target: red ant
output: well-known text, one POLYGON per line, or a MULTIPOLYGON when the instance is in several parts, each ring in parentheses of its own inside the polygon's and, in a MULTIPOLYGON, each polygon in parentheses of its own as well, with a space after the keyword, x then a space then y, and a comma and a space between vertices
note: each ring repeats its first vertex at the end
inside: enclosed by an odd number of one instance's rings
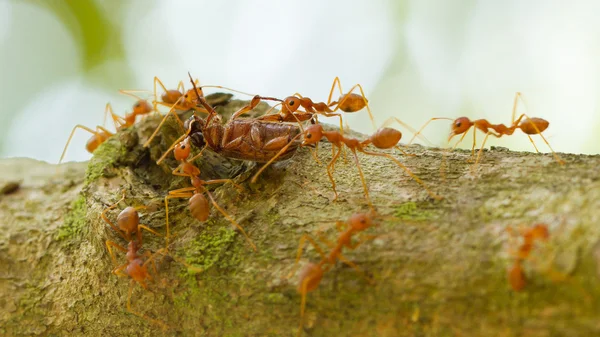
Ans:
MULTIPOLYGON (((401 132, 395 129, 385 127, 378 130, 366 140, 362 141, 355 138, 346 137, 337 131, 325 131, 320 124, 313 124, 306 128, 303 134, 304 138, 302 146, 317 144, 324 136, 337 149, 327 167, 327 172, 335 195, 334 202, 338 196, 335 181, 333 177, 334 166, 340 155, 343 145, 350 149, 354 157, 356 165, 358 169, 365 195, 370 207, 373 208, 368 192, 368 188, 357 156, 357 151, 369 155, 386 157, 395 163, 414 179, 417 183, 421 184, 431 197, 438 200, 443 198, 429 190, 425 184, 404 165, 390 154, 374 152, 365 150, 365 147, 371 144, 380 149, 390 149, 396 147, 402 136, 401 132)), ((257 179, 260 174, 277 157, 274 157, 259 170, 252 179, 253 184, 257 179)), ((286 151, 285 146, 280 152, 286 151)))
POLYGON ((354 85, 348 93, 344 94, 338 77, 336 77, 333 82, 328 98, 327 103, 323 102, 314 102, 309 98, 296 93, 292 96, 286 97, 283 101, 276 99, 282 103, 282 110, 277 114, 270 114, 257 118, 261 120, 285 122, 300 122, 312 119, 315 114, 320 114, 329 117, 338 117, 340 121, 340 129, 343 133, 342 116, 335 112, 339 109, 347 113, 355 112, 367 108, 369 116, 375 127, 375 122, 362 87, 360 84, 354 85), (341 96, 338 101, 332 101, 332 96, 337 84, 341 96), (357 88, 360 90, 361 94, 352 93, 357 88), (305 111, 298 110, 301 106, 305 111))
POLYGON ((107 116, 110 115, 117 132, 122 129, 129 127, 135 124, 136 118, 138 116, 147 114, 153 111, 152 106, 147 101, 142 99, 123 90, 121 92, 139 99, 133 106, 132 112, 126 114, 122 117, 115 114, 110 103, 106 103, 103 126, 97 126, 95 130, 79 124, 73 128, 67 141, 58 163, 60 164, 64 158, 68 147, 76 129, 81 129, 92 133, 92 137, 86 142, 86 149, 89 153, 93 153, 100 145, 113 135, 113 133, 107 130, 104 126, 106 123, 107 116))
POLYGON ((112 247, 126 253, 127 262, 115 268, 112 272, 118 276, 123 277, 130 277, 131 279, 129 287, 126 307, 128 312, 145 319, 160 326, 164 331, 168 328, 166 324, 159 320, 153 319, 144 314, 134 311, 131 307, 131 299, 133 291, 133 287, 136 282, 145 289, 147 290, 146 280, 153 280, 147 268, 148 263, 152 262, 155 275, 156 273, 156 266, 154 260, 157 254, 165 254, 161 249, 153 254, 147 251, 142 255, 138 255, 138 250, 142 247, 135 241, 129 241, 127 249, 107 239, 106 244, 112 259, 116 266, 116 258, 111 248, 112 247), (146 257, 145 261, 141 258, 146 257))
POLYGON ((343 248, 353 250, 363 243, 375 237, 371 235, 365 235, 359 240, 353 243, 351 238, 355 235, 373 226, 373 219, 376 213, 373 212, 369 213, 354 213, 346 222, 340 221, 336 221, 336 228, 339 234, 336 244, 331 242, 319 235, 319 239, 328 245, 331 249, 328 255, 326 254, 312 237, 308 235, 303 235, 300 241, 294 266, 287 277, 289 279, 295 272, 302 254, 304 245, 306 241, 310 242, 320 255, 322 260, 318 263, 309 263, 303 267, 299 274, 299 282, 297 290, 302 295, 301 304, 301 316, 300 327, 298 333, 299 336, 302 329, 307 293, 316 289, 319 285, 324 273, 333 268, 337 260, 346 264, 361 274, 370 284, 372 282, 357 265, 344 257, 341 252, 343 248))
POLYGON ((208 219, 210 212, 210 205, 204 194, 206 194, 214 207, 234 226, 239 229, 253 249, 256 251, 257 249, 244 230, 234 219, 227 214, 225 210, 218 205, 210 192, 205 186, 210 184, 227 183, 231 183, 237 188, 243 190, 241 186, 235 183, 230 179, 217 179, 205 181, 200 178, 200 169, 192 163, 195 159, 201 156, 202 152, 188 160, 191 150, 189 142, 191 138, 187 137, 174 148, 174 155, 176 159, 182 163, 171 173, 177 176, 183 176, 191 178, 192 187, 188 187, 170 191, 165 197, 167 244, 170 236, 170 229, 168 217, 169 213, 168 208, 168 200, 175 198, 188 198, 190 211, 193 217, 202 222, 208 219))
MULTIPOLYGON (((521 93, 517 92, 514 99, 511 123, 511 125, 507 126, 503 124, 492 124, 485 119, 480 119, 472 121, 466 117, 461 117, 454 120, 448 140, 449 142, 454 136, 462 134, 462 136, 452 149, 456 148, 462 141, 468 132, 473 127, 477 128, 473 133, 472 156, 474 156, 474 151, 476 144, 476 130, 479 130, 487 134, 486 135, 479 151, 474 166, 475 168, 479 161, 486 141, 490 135, 499 138, 505 135, 512 135, 517 128, 526 134, 538 154, 539 151, 530 135, 539 134, 542 139, 550 149, 557 162, 562 165, 565 163, 554 151, 546 139, 541 133, 549 127, 549 122, 541 118, 531 118, 524 114, 522 114, 515 120, 516 111, 519 98, 521 98, 521 93)), ((408 144, 411 144, 414 139, 431 121, 444 119, 449 120, 453 120, 449 118, 437 117, 439 118, 432 118, 422 126, 408 144)))
POLYGON ((549 236, 548 226, 544 224, 536 224, 531 228, 525 229, 520 231, 520 234, 523 238, 523 242, 517 250, 517 251, 511 254, 515 256, 515 261, 508 273, 508 279, 511 286, 515 291, 519 291, 523 290, 526 284, 526 280, 522 265, 523 261, 528 258, 534 246, 536 240, 546 241, 549 236))

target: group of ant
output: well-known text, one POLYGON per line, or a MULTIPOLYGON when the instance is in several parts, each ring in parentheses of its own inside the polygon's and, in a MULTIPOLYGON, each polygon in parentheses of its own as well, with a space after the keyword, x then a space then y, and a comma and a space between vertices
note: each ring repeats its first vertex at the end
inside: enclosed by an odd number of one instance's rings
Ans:
MULTIPOLYGON (((298 148, 305 146, 317 147, 323 137, 332 144, 332 157, 326 169, 336 199, 338 195, 333 175, 336 162, 345 148, 351 152, 358 171, 370 211, 352 215, 347 221, 335 223, 340 235, 335 243, 318 234, 319 240, 331 249, 328 255, 310 235, 302 236, 294 266, 288 278, 295 273, 306 241, 312 244, 321 256, 320 262, 306 264, 299 274, 298 291, 301 295, 301 319, 304 314, 307 293, 317 288, 325 272, 331 269, 338 260, 365 275, 358 266, 342 255, 343 248, 352 250, 375 236, 365 235, 353 241, 354 236, 375 225, 375 220, 379 217, 370 199, 368 188, 357 153, 388 158, 401 168, 427 191, 428 195, 435 200, 443 198, 430 190, 422 180, 391 154, 369 150, 369 144, 378 149, 397 149, 405 153, 398 145, 403 133, 384 125, 394 121, 414 131, 397 118, 392 118, 365 140, 344 135, 341 112, 352 113, 366 108, 374 126, 375 122, 361 85, 356 83, 346 94, 342 90, 340 80, 336 77, 332 85, 327 102, 315 102, 297 93, 284 99, 255 95, 226 122, 206 100, 202 88, 214 87, 248 95, 243 92, 219 86, 201 86, 190 77, 192 88, 186 91, 182 81, 175 90, 168 90, 158 78, 154 79, 153 101, 149 102, 134 93, 141 91, 120 91, 137 99, 131 112, 122 117, 115 114, 108 103, 105 110, 105 121, 109 115, 117 131, 132 126, 138 117, 158 111, 158 106, 166 106, 170 109, 143 147, 149 146, 169 116, 174 116, 183 133, 168 149, 156 163, 161 163, 171 151, 179 164, 171 174, 189 178, 192 186, 169 191, 164 199, 166 218, 165 247, 153 252, 139 253, 143 245, 141 229, 162 238, 160 233, 140 223, 138 210, 145 207, 127 207, 117 216, 117 226, 107 217, 107 213, 125 199, 125 192, 120 200, 102 211, 101 218, 127 242, 127 249, 115 241, 107 240, 106 245, 115 267, 112 273, 131 278, 127 302, 128 311, 162 327, 167 328, 165 323, 133 310, 130 305, 134 283, 138 283, 147 289, 146 281, 152 279, 147 267, 151 263, 156 274, 156 255, 167 255, 169 251, 170 230, 168 206, 169 199, 188 198, 190 214, 199 221, 206 221, 210 215, 211 205, 242 233, 253 250, 257 248, 245 231, 216 201, 206 185, 229 183, 242 192, 244 188, 230 179, 202 180, 200 170, 194 163, 207 148, 223 157, 265 163, 250 180, 255 183, 259 176, 271 163, 291 158, 298 148), (239 118, 252 110, 262 101, 278 102, 265 115, 252 118, 239 118), (318 115, 339 118, 340 130, 326 130, 318 122, 318 115), (118 265, 113 249, 126 253, 126 263, 118 265), (192 110, 195 114, 184 122, 177 113, 192 110), (336 102, 331 99, 337 86, 341 96, 336 102), (192 145, 201 151, 192 157, 192 145), (164 90, 158 101, 157 85, 164 90), (279 105, 280 112, 269 113, 279 105), (352 93, 359 88, 360 94, 352 93), (201 118, 197 113, 207 114, 201 118)), ((516 108, 520 93, 516 93, 514 102, 511 126, 489 123, 486 119, 471 120, 464 116, 453 121, 449 141, 456 135, 463 135, 453 149, 463 140, 469 130, 474 126, 472 156, 475 152, 476 129, 486 133, 474 165, 479 163, 484 146, 489 136, 500 137, 513 134, 518 128, 524 132, 535 147, 531 135, 539 134, 560 164, 564 164, 541 133, 548 127, 549 123, 541 118, 530 118, 524 114, 515 119, 516 108)), ((548 237, 548 231, 533 230, 523 234, 525 244, 518 252, 515 264, 509 273, 509 282, 515 291, 523 289, 525 282, 522 264, 533 247, 533 240, 548 237)), ((96 130, 77 124, 73 129, 61 156, 62 161, 75 130, 82 129, 93 134, 85 147, 91 154, 113 134, 103 126, 97 126, 96 130)), ((416 138, 431 121, 448 118, 432 118, 415 133, 409 144, 416 138)), ((173 258, 190 268, 194 268, 181 259, 173 258)))

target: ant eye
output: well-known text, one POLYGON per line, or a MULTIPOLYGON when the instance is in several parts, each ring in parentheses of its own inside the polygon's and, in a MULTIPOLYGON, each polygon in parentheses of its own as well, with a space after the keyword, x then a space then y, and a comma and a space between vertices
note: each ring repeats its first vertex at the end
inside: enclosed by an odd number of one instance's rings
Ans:
POLYGON ((140 106, 141 104, 142 103, 138 102, 134 105, 135 108, 136 106, 136 108, 140 106))
POLYGON ((295 104, 295 100, 294 102, 293 100, 289 102, 289 105, 292 106, 295 104))
POLYGON ((309 132, 306 136, 306 138, 310 139, 312 136, 311 132, 310 134, 309 132))
POLYGON ((456 125, 456 127, 460 127, 461 126, 461 122, 457 122, 456 125))

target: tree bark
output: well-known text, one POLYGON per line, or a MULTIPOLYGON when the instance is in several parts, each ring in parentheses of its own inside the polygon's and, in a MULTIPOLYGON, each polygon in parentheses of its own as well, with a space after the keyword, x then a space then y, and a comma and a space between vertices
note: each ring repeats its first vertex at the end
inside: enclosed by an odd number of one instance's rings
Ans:
MULTIPOLYGON (((172 236, 169 255, 157 258, 158 272, 146 291, 135 284, 131 308, 168 325, 166 330, 125 310, 130 281, 110 273, 114 267, 105 246, 106 239, 127 245, 99 216, 100 212, 119 199, 124 187, 127 198, 107 215, 114 221, 123 207, 145 205, 140 221, 164 235, 165 231, 164 195, 170 190, 189 186, 189 179, 170 175, 177 163, 171 158, 159 166, 154 162, 182 131, 170 120, 149 149, 141 147, 160 119, 151 116, 107 141, 97 150, 90 162, 55 166, 29 159, 0 160, 3 183, 19 182, 19 190, 0 196, 0 334, 7 336, 42 335, 163 336, 182 335, 215 336, 294 336, 300 324, 300 296, 296 290, 298 275, 286 279, 293 266, 300 237, 318 230, 335 242, 335 220, 345 220, 355 212, 368 211, 360 178, 350 152, 334 166, 339 199, 335 202, 325 167, 331 157, 330 144, 321 141, 318 151, 319 164, 312 157, 310 149, 301 148, 292 159, 273 166, 254 184, 248 182, 257 165, 223 158, 207 151, 198 162, 205 179, 232 177, 246 188, 240 194, 230 185, 221 185, 212 190, 217 201, 246 231, 259 250, 254 252, 240 233, 214 208, 208 221, 201 223, 190 216, 186 200, 171 200, 169 218, 172 236), (179 259, 204 271, 188 270, 179 259)), ((366 231, 376 237, 352 251, 344 250, 344 256, 365 270, 362 275, 341 262, 325 274, 318 289, 308 294, 302 334, 313 336, 587 336, 600 334, 600 220, 599 156, 559 154, 567 163, 562 167, 548 154, 512 152, 499 147, 485 152, 480 166, 473 172, 468 151, 445 151, 416 145, 406 148, 412 156, 393 154, 444 200, 432 200, 424 189, 388 158, 358 155, 379 218, 379 226, 366 231), (506 229, 528 228, 537 222, 549 225, 550 240, 537 243, 524 265, 527 282, 524 291, 514 292, 506 278, 520 240, 506 229), (371 286, 365 276, 375 280, 371 286)), ((165 246, 164 238, 145 234, 143 249, 154 252, 165 246)), ((320 258, 315 248, 306 248, 300 266, 320 258)), ((234 101, 220 111, 227 113, 244 103, 234 101)), ((117 253, 120 264, 125 261, 124 254, 117 253)))

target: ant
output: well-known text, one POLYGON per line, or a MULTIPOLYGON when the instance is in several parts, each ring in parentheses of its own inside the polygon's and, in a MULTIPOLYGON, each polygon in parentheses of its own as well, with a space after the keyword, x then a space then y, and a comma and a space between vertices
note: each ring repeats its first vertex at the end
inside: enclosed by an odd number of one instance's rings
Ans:
POLYGON ((312 119, 315 114, 320 114, 327 117, 338 117, 340 121, 340 129, 343 133, 342 116, 335 111, 341 110, 347 113, 355 112, 366 108, 373 124, 375 127, 375 122, 367 100, 361 85, 357 84, 352 87, 348 93, 344 94, 340 82, 339 77, 335 77, 328 98, 327 103, 323 102, 313 102, 309 97, 304 97, 298 93, 287 97, 283 101, 276 99, 281 102, 282 108, 278 114, 268 114, 257 119, 262 120, 284 122, 300 122, 312 119), (338 101, 332 101, 333 93, 337 85, 341 96, 338 101), (352 92, 357 88, 361 91, 361 95, 352 92), (298 110, 301 106, 305 111, 298 110))
POLYGON ((534 246, 536 240, 546 241, 549 236, 549 231, 547 225, 543 224, 537 224, 530 228, 520 230, 520 234, 523 238, 523 242, 515 252, 513 252, 515 259, 513 266, 508 270, 508 279, 511 286, 515 291, 519 291, 523 290, 526 284, 526 280, 522 264, 524 260, 528 258, 534 246))
MULTIPOLYGON (((334 166, 340 155, 343 145, 350 149, 354 157, 363 186, 365 197, 372 210, 373 206, 370 200, 368 189, 357 155, 357 151, 369 155, 386 157, 395 163, 414 179, 417 183, 421 184, 431 197, 438 200, 443 198, 430 191, 422 180, 415 175, 404 165, 390 154, 384 153, 380 153, 366 150, 365 146, 372 145, 380 149, 387 149, 396 148, 402 136, 401 132, 392 128, 385 127, 378 130, 366 140, 362 141, 355 138, 347 137, 337 131, 325 131, 321 124, 312 124, 306 128, 303 134, 304 136, 301 146, 312 145, 316 145, 324 136, 334 146, 337 148, 331 160, 327 166, 327 172, 335 195, 334 202, 338 196, 335 181, 333 177, 334 166)), ((274 157, 259 170, 251 180, 254 183, 259 175, 276 157, 274 157)), ((285 147, 280 151, 285 151, 285 147)))
POLYGON ((106 213, 117 206, 120 202, 124 200, 126 192, 123 189, 121 198, 116 202, 102 211, 101 217, 106 223, 110 225, 113 230, 118 233, 127 241, 131 241, 134 233, 137 235, 137 241, 142 245, 142 237, 141 230, 143 229, 159 237, 163 235, 161 235, 155 231, 144 225, 139 223, 139 215, 138 210, 146 208, 146 206, 133 207, 129 206, 122 210, 117 217, 117 222, 118 228, 106 215, 106 213))
POLYGON ((146 280, 154 280, 148 271, 147 266, 150 262, 152 262, 154 273, 157 274, 156 267, 154 260, 157 254, 165 255, 162 249, 152 254, 148 251, 141 255, 137 254, 142 245, 133 240, 130 241, 126 249, 113 241, 107 240, 106 244, 112 259, 116 266, 116 258, 110 247, 113 247, 127 254, 126 255, 127 262, 113 269, 112 273, 113 273, 120 277, 130 277, 131 279, 129 287, 126 307, 128 312, 145 319, 160 326, 164 331, 168 328, 166 324, 159 320, 153 319, 146 315, 133 310, 131 307, 131 299, 133 291, 133 286, 137 283, 145 289, 148 290, 146 280), (144 262, 143 257, 147 257, 144 262))
POLYGON ((174 157, 181 162, 179 166, 172 171, 173 175, 179 176, 190 177, 191 181, 192 187, 188 187, 169 191, 167 196, 165 196, 166 228, 167 233, 166 236, 167 246, 170 234, 168 203, 168 199, 181 198, 185 198, 189 199, 189 208, 193 217, 202 222, 208 219, 210 212, 210 207, 209 202, 203 194, 206 194, 212 205, 234 226, 239 229, 255 252, 257 248, 241 226, 221 207, 216 202, 209 190, 205 187, 206 185, 222 183, 230 183, 240 190, 244 188, 235 183, 230 179, 217 179, 205 181, 200 178, 200 169, 192 162, 201 155, 204 149, 197 155, 189 159, 188 158, 191 152, 190 139, 191 138, 187 137, 174 148, 174 157))
POLYGON ((133 105, 132 112, 126 114, 122 117, 115 114, 110 103, 107 103, 105 107, 104 120, 103 126, 97 126, 95 130, 79 124, 75 126, 72 130, 64 148, 58 163, 60 164, 63 160, 71 140, 75 133, 76 129, 81 129, 92 133, 92 137, 86 142, 86 149, 89 153, 93 153, 98 147, 114 134, 105 128, 107 116, 110 115, 117 132, 122 129, 129 127, 135 124, 137 116, 145 115, 153 111, 152 106, 146 101, 132 94, 129 94, 127 91, 121 90, 122 93, 138 98, 138 101, 133 105))
POLYGON ((336 228, 339 233, 337 242, 333 243, 324 238, 319 234, 319 239, 330 247, 331 251, 327 255, 312 237, 306 234, 301 237, 294 266, 286 278, 291 278, 297 269, 306 241, 312 244, 322 258, 319 263, 309 263, 303 267, 299 274, 299 282, 297 290, 302 296, 300 313, 301 315, 300 326, 298 332, 298 337, 301 333, 303 322, 307 293, 315 290, 319 285, 324 273, 332 269, 338 259, 358 272, 371 284, 373 283, 357 265, 344 257, 341 252, 343 248, 353 250, 366 241, 375 238, 375 236, 369 235, 365 235, 357 241, 352 242, 352 237, 362 232, 371 227, 376 226, 373 222, 376 213, 373 211, 370 213, 354 213, 346 222, 342 221, 336 221, 336 228))
MULTIPOLYGON (((518 102, 521 97, 521 93, 517 92, 514 97, 511 125, 507 126, 503 124, 492 124, 485 119, 479 119, 471 121, 468 117, 461 117, 454 120, 451 127, 451 131, 448 140, 449 141, 456 135, 462 135, 458 142, 452 148, 456 148, 462 141, 471 128, 475 127, 473 134, 472 155, 473 157, 476 144, 476 131, 479 130, 487 134, 486 135, 477 156, 474 166, 475 168, 479 161, 486 141, 490 135, 499 138, 505 135, 509 136, 513 134, 516 129, 519 129, 526 134, 537 152, 539 151, 530 135, 539 134, 542 139, 550 149, 557 162, 562 165, 565 163, 554 151, 547 140, 541 133, 549 127, 549 122, 541 118, 531 118, 524 114, 522 114, 515 120, 516 111, 518 102)), ((438 120, 452 120, 451 118, 437 117, 432 118, 423 125, 408 144, 411 144, 414 139, 431 121, 438 120)))

